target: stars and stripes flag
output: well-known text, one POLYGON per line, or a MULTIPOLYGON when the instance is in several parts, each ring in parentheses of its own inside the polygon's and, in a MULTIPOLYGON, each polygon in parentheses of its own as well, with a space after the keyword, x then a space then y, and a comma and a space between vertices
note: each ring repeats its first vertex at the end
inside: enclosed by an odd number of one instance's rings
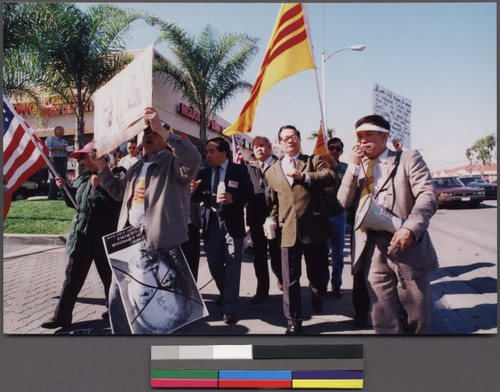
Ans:
POLYGON ((320 155, 322 156, 326 164, 329 168, 328 155, 326 144, 326 140, 323 133, 322 124, 320 124, 320 126, 317 138, 316 144, 314 149, 313 154, 320 155))
POLYGON ((235 135, 233 133, 232 138, 232 147, 233 163, 240 164, 244 162, 243 156, 239 146, 239 144, 235 135))
POLYGON ((233 134, 251 132, 257 106, 260 99, 269 88, 281 80, 304 70, 315 68, 310 43, 309 35, 304 6, 299 3, 283 3, 259 73, 251 91, 248 99, 235 123, 222 132, 228 136, 233 134))
POLYGON ((4 184, 8 189, 6 195, 4 191, 4 221, 10 206, 13 193, 30 177, 43 167, 48 159, 49 150, 45 145, 32 131, 28 124, 17 113, 12 105, 4 94, 3 99, 3 166, 4 184))

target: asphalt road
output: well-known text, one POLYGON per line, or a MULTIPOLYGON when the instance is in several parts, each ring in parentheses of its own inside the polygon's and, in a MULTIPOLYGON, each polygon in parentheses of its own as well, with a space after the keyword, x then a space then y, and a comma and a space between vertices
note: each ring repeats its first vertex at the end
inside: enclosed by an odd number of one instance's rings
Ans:
POLYGON ((478 209, 465 208, 439 209, 431 221, 429 231, 438 255, 440 267, 433 275, 433 292, 435 301, 440 300, 441 310, 452 323, 459 333, 496 333, 497 321, 497 200, 482 202, 478 209))

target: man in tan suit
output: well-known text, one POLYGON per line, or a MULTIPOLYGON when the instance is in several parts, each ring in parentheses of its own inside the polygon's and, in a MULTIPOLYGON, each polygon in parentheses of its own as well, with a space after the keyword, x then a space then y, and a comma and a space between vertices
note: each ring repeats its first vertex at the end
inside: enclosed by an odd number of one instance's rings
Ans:
POLYGON ((308 156, 300 153, 300 133, 294 126, 286 125, 279 130, 278 137, 284 156, 280 161, 274 164, 266 171, 265 176, 268 181, 272 208, 271 217, 281 230, 281 245, 283 288, 283 301, 284 313, 288 323, 286 334, 300 334, 302 327, 302 317, 300 283, 302 254, 305 255, 307 274, 312 295, 312 307, 315 312, 321 312, 328 279, 328 255, 326 242, 330 235, 330 226, 322 196, 322 188, 334 185, 335 174, 326 167, 322 157, 314 155, 308 156))
POLYGON ((400 333, 405 332, 424 333, 429 325, 433 304, 430 283, 430 272, 438 267, 437 257, 427 230, 430 219, 438 209, 438 199, 429 171, 421 155, 416 151, 411 150, 400 152, 389 151, 386 146, 390 128, 389 124, 382 116, 372 115, 361 118, 355 125, 358 144, 352 148, 349 166, 345 174, 338 193, 338 201, 346 209, 360 204, 360 200, 367 187, 379 206, 404 220, 402 226, 393 234, 387 231, 359 229, 355 231, 352 246, 353 274, 363 268, 372 305, 371 318, 376 333, 400 333), (407 314, 407 324, 403 330, 399 315, 399 301, 407 314), (373 181, 367 181, 371 177, 373 181))

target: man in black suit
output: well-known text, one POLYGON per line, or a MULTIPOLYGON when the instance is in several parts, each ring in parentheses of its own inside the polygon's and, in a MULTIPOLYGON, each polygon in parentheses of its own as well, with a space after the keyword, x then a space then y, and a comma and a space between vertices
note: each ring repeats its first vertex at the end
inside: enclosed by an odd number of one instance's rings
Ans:
POLYGON ((245 235, 244 212, 244 205, 253 193, 252 187, 246 166, 233 164, 229 161, 230 151, 229 143, 221 136, 208 141, 205 146, 206 158, 209 167, 200 171, 197 181, 193 182, 193 201, 203 202, 202 216, 204 220, 203 229, 204 247, 208 262, 210 271, 220 293, 219 302, 223 307, 223 321, 227 324, 234 324, 239 292, 243 239, 245 235))
MULTIPOLYGON (((247 225, 249 226, 253 245, 254 255, 254 267, 257 280, 257 288, 256 293, 249 303, 257 305, 269 297, 269 273, 267 259, 268 245, 268 241, 264 234, 263 224, 271 211, 269 196, 269 189, 264 174, 272 164, 278 160, 277 156, 272 155, 272 146, 268 138, 260 136, 256 136, 253 140, 253 149, 256 161, 247 166, 252 183, 254 193, 247 205, 247 225)), ((269 253, 271 257, 271 268, 277 279, 278 286, 282 291, 281 256, 281 252, 278 237, 269 241, 269 253)))

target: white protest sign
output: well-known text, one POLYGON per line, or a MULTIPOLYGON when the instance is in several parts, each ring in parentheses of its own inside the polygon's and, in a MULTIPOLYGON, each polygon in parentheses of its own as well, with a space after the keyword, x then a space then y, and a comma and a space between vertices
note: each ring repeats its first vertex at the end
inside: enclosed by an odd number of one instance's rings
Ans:
POLYGON ((409 149, 411 148, 411 100, 395 93, 381 85, 375 83, 373 93, 373 113, 384 117, 390 123, 391 129, 389 138, 389 142, 395 139, 401 140, 403 143, 403 147, 409 149))
POLYGON ((150 45, 136 58, 95 93, 94 102, 94 144, 97 150, 97 157, 112 151, 124 142, 134 137, 146 127, 143 118, 144 108, 152 106, 153 86, 153 45, 150 45))

